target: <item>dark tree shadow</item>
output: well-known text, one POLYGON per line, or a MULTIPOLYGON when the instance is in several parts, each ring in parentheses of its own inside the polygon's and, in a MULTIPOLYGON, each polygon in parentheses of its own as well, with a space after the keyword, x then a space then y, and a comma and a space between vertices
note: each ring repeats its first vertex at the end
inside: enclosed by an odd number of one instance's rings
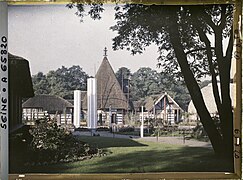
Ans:
POLYGON ((124 138, 120 138, 104 137, 93 137, 89 136, 85 137, 86 136, 81 136, 80 138, 83 142, 87 142, 89 145, 99 147, 97 148, 102 148, 119 147, 129 147, 144 146, 148 146, 148 145, 140 143, 140 142, 135 141, 132 139, 124 138), (100 139, 102 138, 102 140, 100 139))
POLYGON ((75 169, 80 167, 77 167, 78 161, 76 165, 68 163, 45 166, 32 167, 21 172, 30 173, 83 173, 81 169, 89 169, 89 171, 83 171, 86 173, 135 173, 158 172, 229 172, 229 164, 227 159, 223 159, 216 156, 214 154, 211 150, 203 148, 193 147, 182 147, 178 149, 172 149, 156 150, 146 151, 126 152, 116 155, 109 155, 106 157, 100 159, 99 163, 90 165, 88 161, 86 163, 82 163, 80 172, 76 172, 75 169))
POLYGON ((212 152, 203 148, 195 147, 181 147, 180 149, 174 150, 176 149, 160 151, 156 150, 150 151, 142 151, 129 153, 125 153, 120 155, 114 156, 110 156, 100 162, 103 166, 97 166, 92 169, 92 172, 109 173, 117 173, 124 172, 124 168, 129 167, 129 173, 158 172, 229 172, 230 167, 230 163, 227 159, 219 158, 212 152), (151 165, 153 166, 152 171, 151 170, 151 165), (149 162, 148 158, 144 158, 149 156, 149 162), (109 169, 109 171, 106 170, 109 169))

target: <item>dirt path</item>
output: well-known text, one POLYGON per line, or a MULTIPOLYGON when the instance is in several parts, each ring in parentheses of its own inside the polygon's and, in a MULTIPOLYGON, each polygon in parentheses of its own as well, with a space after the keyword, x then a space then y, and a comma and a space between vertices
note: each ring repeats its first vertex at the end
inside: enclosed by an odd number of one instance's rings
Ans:
POLYGON ((181 145, 193 147, 201 147, 212 148, 212 146, 210 142, 196 141, 198 140, 191 139, 187 140, 189 139, 184 140, 183 137, 160 137, 159 136, 158 141, 156 137, 145 137, 143 138, 142 139, 142 140, 147 141, 157 142, 171 144, 181 145))
MULTIPOLYGON (((100 131, 102 132, 97 132, 98 135, 102 137, 107 137, 122 138, 126 138, 130 139, 147 141, 154 142, 164 143, 169 144, 173 144, 186 146, 195 147, 199 147, 212 148, 212 146, 210 142, 204 142, 191 139, 189 140, 184 140, 183 137, 159 137, 157 140, 157 137, 145 137, 141 138, 138 136, 134 136, 115 134, 104 131, 100 131)), ((76 131, 72 133, 75 135, 91 136, 91 133, 87 131, 76 131)))

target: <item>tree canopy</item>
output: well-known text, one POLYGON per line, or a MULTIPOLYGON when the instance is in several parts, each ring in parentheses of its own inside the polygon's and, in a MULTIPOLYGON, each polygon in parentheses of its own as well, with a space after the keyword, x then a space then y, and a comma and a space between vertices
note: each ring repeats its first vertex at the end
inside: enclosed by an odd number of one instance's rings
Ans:
POLYGON ((131 71, 129 71, 131 70, 125 67, 120 67, 122 68, 119 68, 115 74, 118 81, 121 87, 123 92, 126 93, 130 92, 129 91, 129 81, 132 75, 131 71))
POLYGON ((162 66, 164 71, 179 78, 182 76, 186 83, 194 104, 200 117, 202 123, 209 136, 216 153, 225 154, 232 157, 233 137, 232 138, 233 120, 232 108, 229 90, 231 59, 233 46, 232 35, 232 19, 233 5, 195 6, 162 6, 154 5, 148 6, 136 4, 131 4, 117 8, 116 16, 117 24, 111 27, 112 31, 117 31, 118 35, 113 40, 113 50, 124 49, 130 50, 132 54, 142 53, 149 44, 155 43, 158 47, 159 55, 159 66, 162 66), (197 80, 204 75, 210 75, 212 79, 214 95, 220 118, 222 134, 218 131, 208 111, 203 99, 197 80), (220 93, 216 79, 220 80, 221 91, 220 93), (225 43, 227 39, 229 43, 225 43))
MULTIPOLYGON (((171 95, 180 106, 185 110, 186 110, 190 100, 190 96, 183 81, 177 81, 170 76, 164 73, 160 73, 148 67, 144 67, 139 69, 133 73, 126 67, 120 67, 115 74, 124 93, 131 102, 147 98, 148 96, 153 95, 162 94, 164 91, 171 95)), ((56 95, 62 97, 66 99, 73 99, 73 90, 79 89, 80 90, 86 91, 87 85, 87 78, 90 76, 84 72, 81 67, 77 66, 73 66, 69 68, 63 66, 56 70, 52 70, 45 74, 40 72, 32 76, 32 80, 34 89, 36 95, 47 94, 52 95, 56 95)))
POLYGON ((87 81, 88 75, 84 72, 80 66, 75 65, 69 68, 63 66, 55 71, 53 70, 49 71, 45 76, 42 72, 37 73, 37 74, 32 76, 33 87, 35 91, 35 94, 45 94, 56 95, 62 97, 66 99, 73 99, 73 91, 76 90, 81 90, 86 91, 87 85, 87 81))
POLYGON ((183 81, 179 81, 172 77, 168 74, 163 72, 160 73, 148 67, 142 67, 132 74, 130 82, 130 91, 131 99, 132 101, 136 101, 142 99, 144 99, 152 95, 158 95, 166 92, 185 110, 187 110, 187 107, 191 99, 185 84, 184 85, 183 81))
MULTIPOLYGON (((233 46, 233 32, 232 28, 233 12, 233 5, 228 4, 220 5, 182 6, 183 5, 173 6, 153 5, 131 4, 115 5, 115 14, 116 24, 110 29, 117 32, 117 36, 113 40, 113 50, 125 49, 129 51, 133 54, 142 53, 146 47, 153 43, 157 45, 159 54, 158 59, 159 63, 158 66, 162 67, 164 71, 178 78, 183 78, 185 82, 201 121, 210 139, 216 153, 232 158, 232 168, 233 166, 233 137, 232 133, 233 127, 233 118, 232 105, 230 97, 230 71, 233 46), (213 86, 214 99, 216 103, 220 119, 220 127, 221 131, 218 130, 206 106, 202 96, 198 82, 199 78, 206 75, 210 75, 213 86), (218 88, 218 79, 221 89, 218 88)), ((91 7, 89 12, 95 12, 99 14, 95 16, 90 14, 91 18, 96 19, 100 19, 100 13, 104 10, 101 4, 97 4, 101 8, 91 7)), ((83 6, 78 3, 71 3, 69 7, 77 6, 79 8, 83 6)), ((84 11, 78 11, 81 15, 84 11)))

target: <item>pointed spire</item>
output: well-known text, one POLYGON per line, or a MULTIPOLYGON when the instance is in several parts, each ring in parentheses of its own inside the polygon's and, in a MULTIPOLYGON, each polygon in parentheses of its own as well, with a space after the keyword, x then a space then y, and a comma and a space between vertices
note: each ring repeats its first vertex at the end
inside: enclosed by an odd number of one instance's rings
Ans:
POLYGON ((105 46, 104 53, 104 57, 107 57, 107 51, 108 51, 106 47, 105 46))

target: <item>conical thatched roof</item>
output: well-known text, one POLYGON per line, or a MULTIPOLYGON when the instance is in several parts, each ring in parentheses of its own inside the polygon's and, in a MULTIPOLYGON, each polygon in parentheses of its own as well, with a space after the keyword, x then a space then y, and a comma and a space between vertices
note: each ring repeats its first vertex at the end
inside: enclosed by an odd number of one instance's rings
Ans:
POLYGON ((95 77, 96 77, 97 81, 97 98, 98 102, 97 103, 97 108, 100 109, 106 109, 110 106, 115 109, 127 109, 128 105, 127 100, 122 90, 113 70, 106 56, 104 58, 99 68, 95 77))
POLYGON ((56 111, 61 112, 66 108, 68 107, 70 108, 74 106, 71 103, 64 99, 60 97, 52 95, 36 95, 35 97, 31 98, 30 98, 25 102, 23 103, 22 107, 25 108, 42 108, 43 110, 44 111, 53 112, 55 113, 56 111))

